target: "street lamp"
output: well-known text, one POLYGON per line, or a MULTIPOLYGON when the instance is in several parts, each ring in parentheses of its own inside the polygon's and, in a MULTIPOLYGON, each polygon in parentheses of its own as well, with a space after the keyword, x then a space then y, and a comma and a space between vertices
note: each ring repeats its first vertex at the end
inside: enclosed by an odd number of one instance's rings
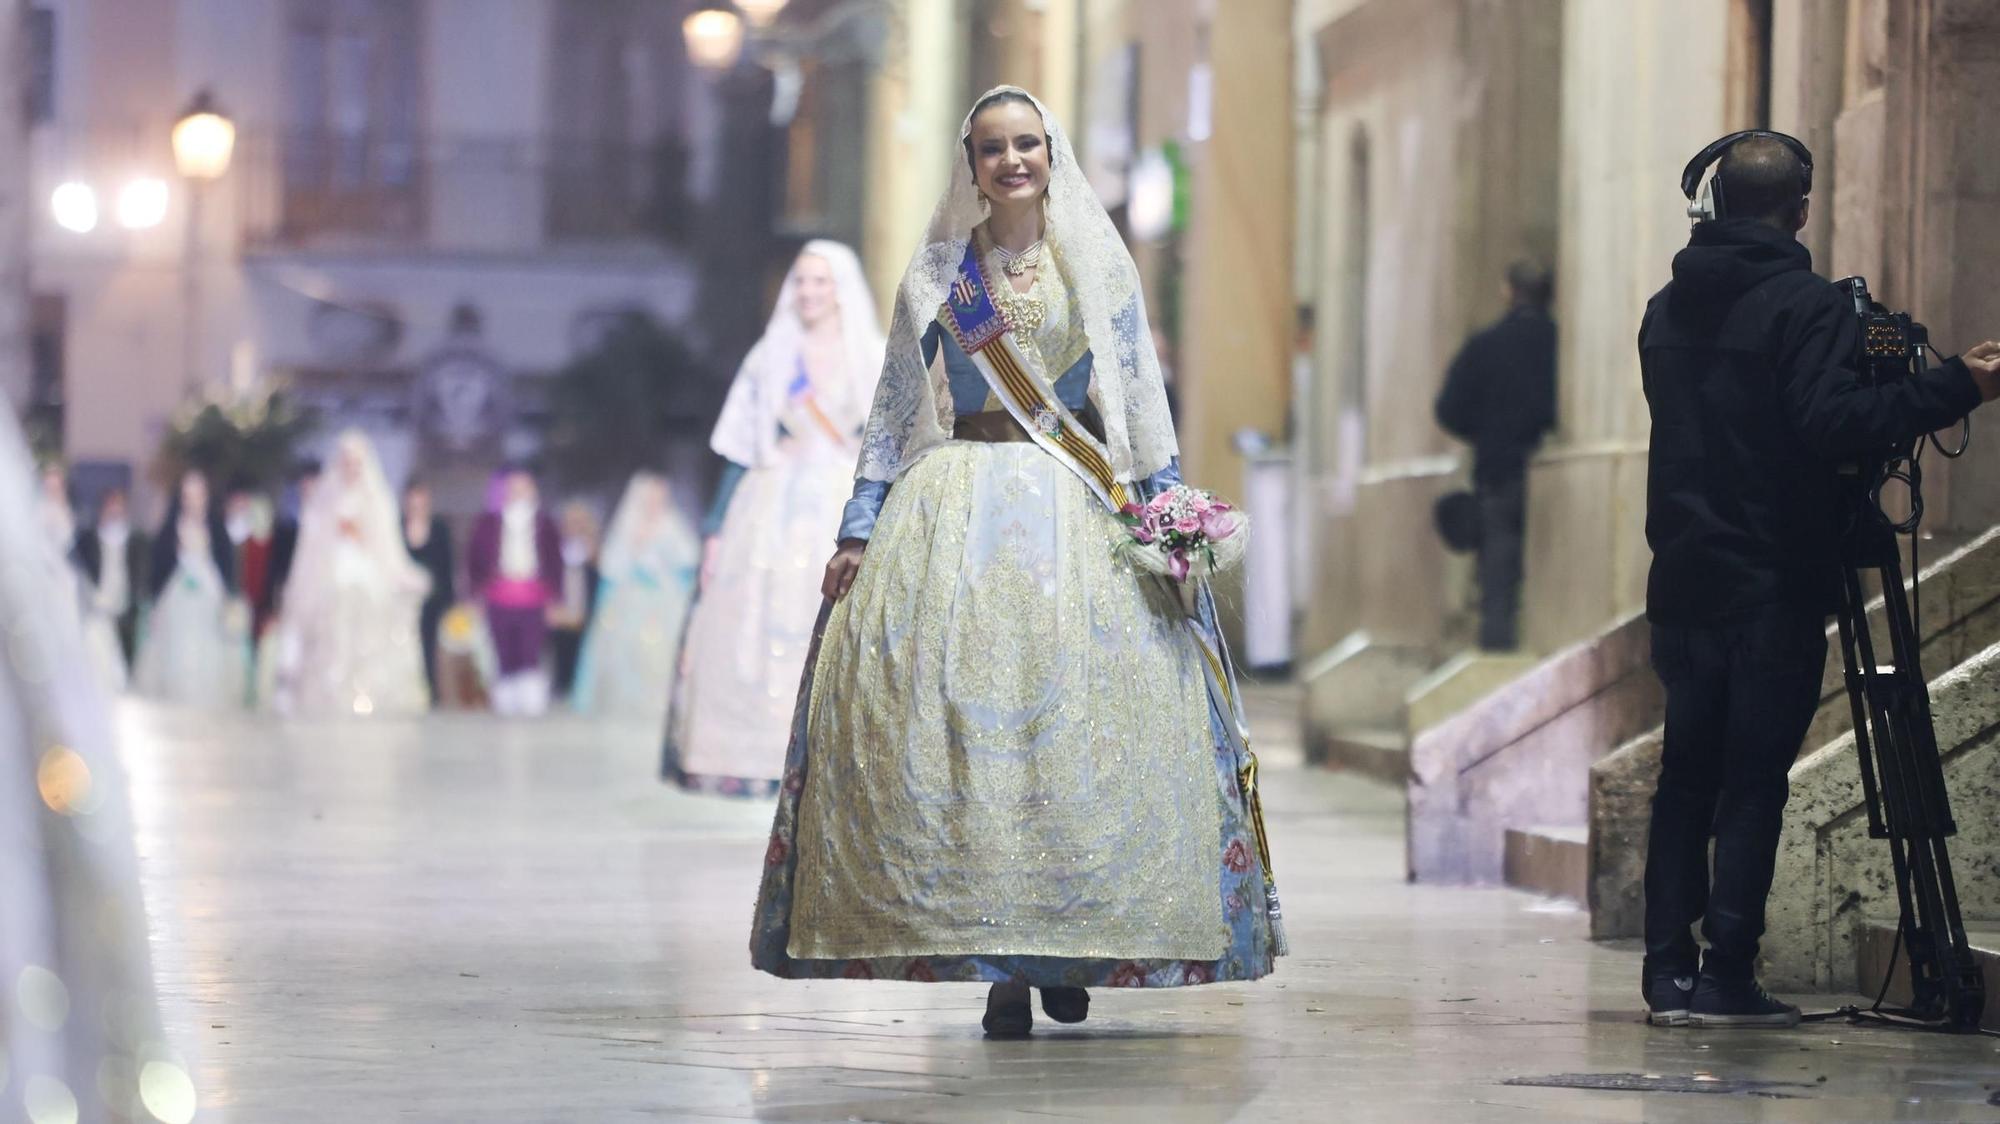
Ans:
POLYGON ((223 177, 230 165, 236 138, 236 128, 232 120, 221 112, 210 90, 202 89, 172 129, 172 145, 177 167, 182 176, 191 181, 212 182, 223 177))
POLYGON ((210 89, 200 89, 173 127, 171 139, 177 169, 187 184, 189 198, 183 255, 184 351, 182 376, 189 391, 199 389, 202 342, 201 244, 205 187, 226 175, 233 155, 237 129, 231 119, 221 110, 210 89))
POLYGON ((690 59, 698 67, 711 70, 727 70, 735 65, 743 50, 745 31, 742 18, 728 8, 704 8, 691 13, 683 22, 683 33, 690 59))
POLYGON ((754 27, 763 28, 772 26, 790 0, 737 0, 736 6, 741 10, 754 27))

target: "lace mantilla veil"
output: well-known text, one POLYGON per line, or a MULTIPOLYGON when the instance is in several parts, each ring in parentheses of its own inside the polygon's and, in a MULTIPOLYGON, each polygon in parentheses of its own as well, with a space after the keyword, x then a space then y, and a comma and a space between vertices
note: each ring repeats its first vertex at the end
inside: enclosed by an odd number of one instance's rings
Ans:
MULTIPOLYGON (((1178 448, 1134 261, 1080 167, 1065 130, 1036 98, 1017 87, 1001 86, 980 97, 974 107, 1003 92, 1026 98, 1042 117, 1052 165, 1046 200, 1046 241, 1081 310, 1094 361, 1089 397, 1103 420, 1114 475, 1127 482, 1149 476, 1170 464, 1178 448)), ((857 475, 868 480, 893 481, 924 453, 948 440, 954 421, 951 398, 941 372, 934 377, 924 361, 920 342, 943 305, 975 229, 987 217, 960 145, 949 185, 899 286, 884 367, 865 434, 857 475)), ((961 143, 970 135, 970 113, 960 132, 961 143)))
MULTIPOLYGON (((799 266, 796 258, 784 281, 766 329, 742 363, 711 438, 712 450, 731 461, 751 468, 772 464, 775 455, 777 421, 784 411, 806 329, 797 312, 795 293, 799 266)), ((848 356, 848 401, 821 403, 836 416, 857 421, 875 391, 875 379, 882 366, 883 342, 876 306, 858 257, 846 244, 820 238, 806 243, 798 257, 815 256, 827 262, 834 277, 845 348, 848 356)))
POLYGON ((666 480, 656 473, 643 471, 633 475, 610 522, 598 561, 599 571, 611 580, 626 580, 637 564, 647 560, 648 551, 657 551, 652 561, 663 561, 672 566, 692 568, 699 556, 700 546, 684 516, 674 504, 666 480))
POLYGON ((339 436, 324 475, 301 517, 294 573, 285 586, 283 614, 309 613, 333 597, 335 551, 342 533, 342 520, 351 521, 360 537, 358 543, 388 590, 417 593, 428 584, 428 577, 410 557, 403 541, 403 528, 397 496, 389 484, 372 441, 358 429, 348 429, 339 436), (351 458, 358 469, 355 481, 345 480, 342 463, 351 458))

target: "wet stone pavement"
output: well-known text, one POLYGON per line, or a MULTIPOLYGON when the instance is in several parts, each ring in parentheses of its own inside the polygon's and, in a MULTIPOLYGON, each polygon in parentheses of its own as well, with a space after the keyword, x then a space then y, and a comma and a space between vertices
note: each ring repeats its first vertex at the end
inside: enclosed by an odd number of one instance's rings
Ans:
POLYGON ((1096 994, 1090 1021, 1010 1044, 981 1040, 982 987, 775 980, 749 970, 745 941, 770 806, 687 796, 656 783, 654 733, 559 719, 509 725, 470 715, 407 723, 307 725, 126 707, 122 720, 163 998, 177 1039, 193 1056, 207 1121, 897 1121, 1253 1121, 2000 1120, 2000 1042, 1826 1025, 1789 1032, 1655 1030, 1638 1019, 1635 950, 1590 943, 1581 913, 1514 892, 1409 886, 1403 879, 1401 797, 1382 786, 1291 766, 1281 699, 1259 707, 1270 822, 1294 955, 1262 984, 1096 994))

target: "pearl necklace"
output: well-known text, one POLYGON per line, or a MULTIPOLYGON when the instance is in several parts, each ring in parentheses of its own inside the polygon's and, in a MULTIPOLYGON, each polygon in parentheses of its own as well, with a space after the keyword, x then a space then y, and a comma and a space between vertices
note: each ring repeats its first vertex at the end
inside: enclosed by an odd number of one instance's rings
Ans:
POLYGON ((1039 240, 1018 253, 1009 250, 995 242, 995 249, 1000 259, 1003 270, 1009 277, 1019 277, 1025 275, 1028 270, 1038 268, 1042 261, 1045 240, 1039 240))

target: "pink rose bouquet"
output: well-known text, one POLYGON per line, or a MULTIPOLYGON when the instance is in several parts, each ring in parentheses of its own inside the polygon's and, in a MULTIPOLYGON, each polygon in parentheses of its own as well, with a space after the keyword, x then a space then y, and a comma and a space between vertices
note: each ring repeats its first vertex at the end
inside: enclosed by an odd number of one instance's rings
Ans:
POLYGON ((1141 570, 1166 576, 1178 583, 1209 577, 1234 565, 1242 558, 1247 540, 1248 517, 1211 493, 1183 485, 1175 485, 1142 504, 1127 504, 1119 517, 1131 537, 1119 543, 1117 550, 1141 570))

